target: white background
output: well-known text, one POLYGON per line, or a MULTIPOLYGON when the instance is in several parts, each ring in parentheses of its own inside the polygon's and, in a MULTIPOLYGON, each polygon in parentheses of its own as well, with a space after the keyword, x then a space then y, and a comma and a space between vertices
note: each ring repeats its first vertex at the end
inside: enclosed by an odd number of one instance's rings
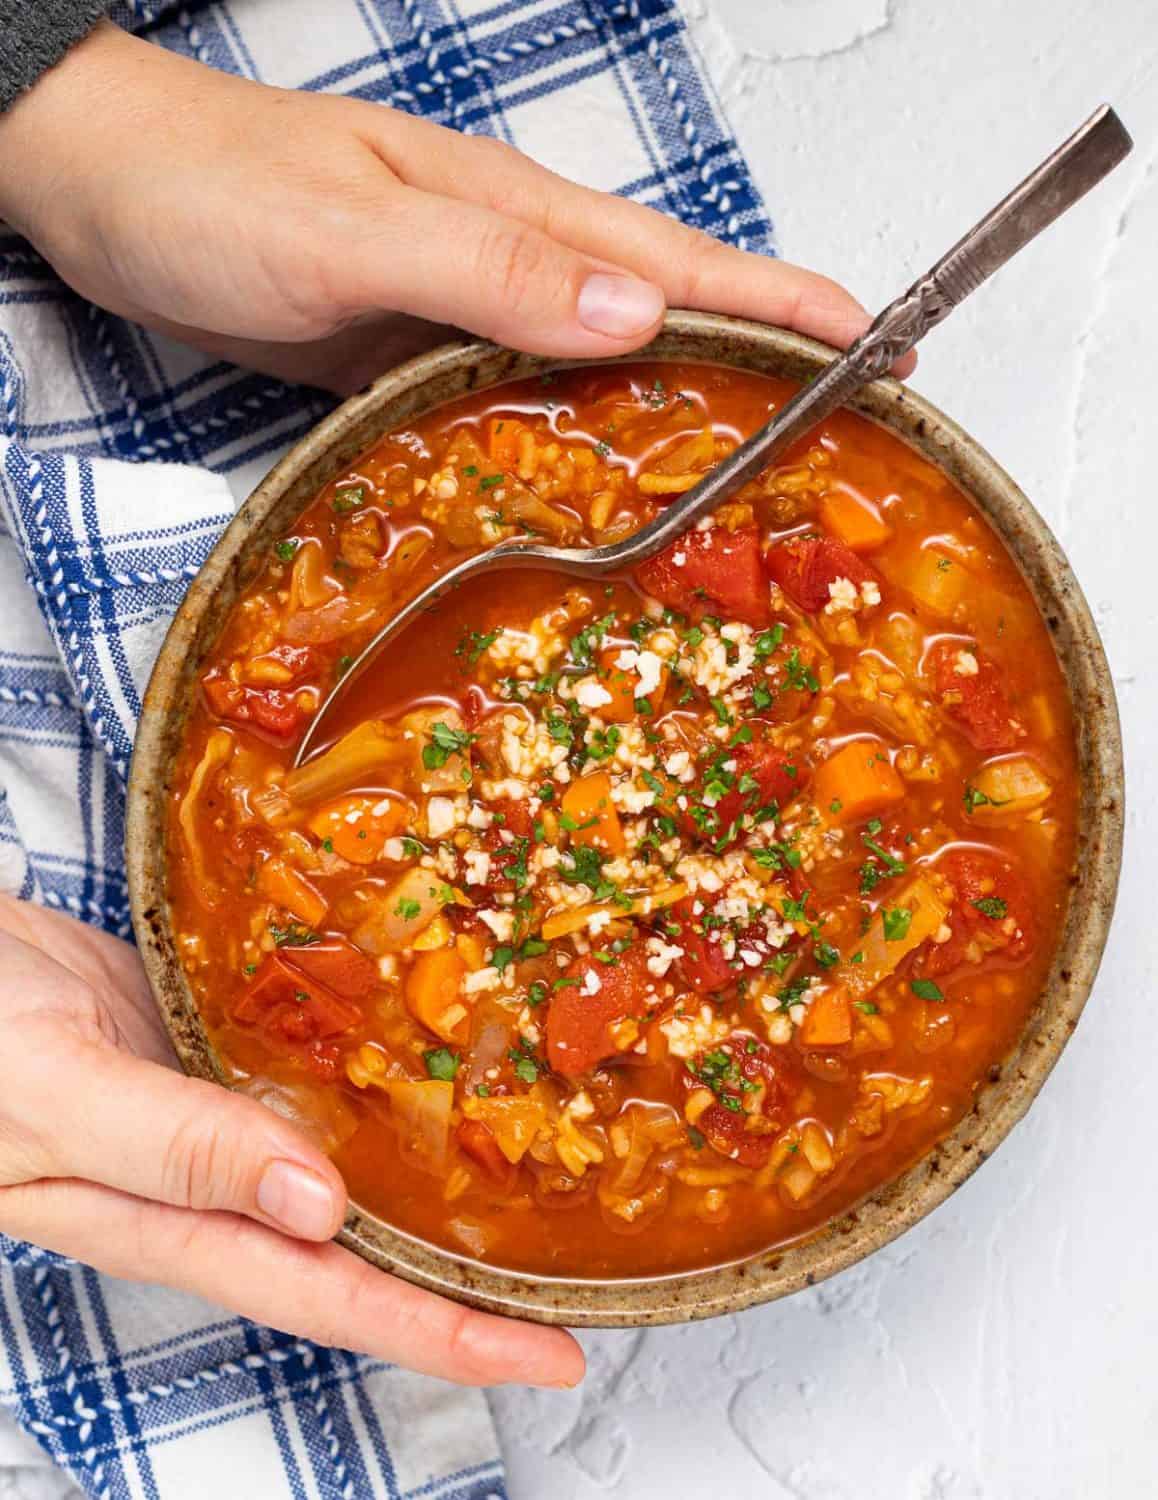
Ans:
MULTIPOLYGON (((494 1402, 508 1459, 512 1500, 717 1500, 1148 1500, 1158 1493, 1158 1225, 1152 1104, 1158 998, 1154 903, 1158 882, 1158 724, 1151 698, 1158 608, 1158 420, 1158 7, 1150 0, 683 0, 695 38, 775 219, 780 253, 840 278, 874 308, 896 293, 1103 98, 1115 103, 1136 137, 1136 153, 1115 177, 931 337, 913 384, 973 432, 1017 478, 1055 529, 1075 566, 1105 638, 1124 722, 1130 787, 1126 861, 1114 933, 1087 1016, 1030 1116, 992 1161, 932 1218, 868 1263, 791 1301, 692 1328, 585 1335, 591 1374, 580 1393, 497 1392, 494 1402)), ((0 1499, 49 1500, 69 1491, 28 1448, 0 1429, 0 1499)))

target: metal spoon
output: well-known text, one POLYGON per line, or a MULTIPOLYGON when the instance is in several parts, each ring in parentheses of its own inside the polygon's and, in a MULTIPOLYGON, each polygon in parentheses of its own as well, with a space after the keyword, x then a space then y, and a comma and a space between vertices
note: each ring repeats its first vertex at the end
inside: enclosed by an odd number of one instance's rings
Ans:
POLYGON ((858 388, 883 374, 983 282, 1108 174, 1132 150, 1132 139, 1110 106, 1103 106, 983 218, 919 280, 879 314, 867 331, 704 479, 629 538, 609 546, 564 549, 516 538, 470 557, 444 573, 405 605, 376 633, 322 705, 300 745, 294 763, 301 766, 319 740, 321 728, 335 702, 359 673, 410 623, 446 591, 479 574, 501 568, 549 568, 571 575, 599 578, 631 569, 665 548, 765 468, 778 455, 843 404, 858 388))

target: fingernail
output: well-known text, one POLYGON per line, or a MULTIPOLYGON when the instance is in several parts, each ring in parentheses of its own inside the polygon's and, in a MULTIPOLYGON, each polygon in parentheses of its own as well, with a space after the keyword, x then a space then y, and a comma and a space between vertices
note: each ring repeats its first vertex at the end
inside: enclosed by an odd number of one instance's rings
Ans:
POLYGON ((257 1190, 257 1205, 261 1211, 287 1233, 303 1239, 322 1240, 331 1236, 335 1213, 334 1192, 332 1186, 317 1174, 295 1163, 279 1160, 270 1164, 262 1175, 257 1190))
POLYGON ((593 273, 584 283, 579 294, 577 308, 579 321, 588 331, 616 338, 637 337, 652 328, 664 312, 665 303, 663 294, 658 287, 633 277, 604 273, 593 273))

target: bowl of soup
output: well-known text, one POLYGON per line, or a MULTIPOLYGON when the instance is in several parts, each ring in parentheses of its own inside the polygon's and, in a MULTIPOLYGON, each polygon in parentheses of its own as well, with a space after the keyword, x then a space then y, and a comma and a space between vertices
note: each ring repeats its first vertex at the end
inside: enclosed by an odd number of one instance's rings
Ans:
POLYGON ((342 1241, 383 1268, 471 1304, 549 1322, 634 1324, 695 1319, 781 1296, 850 1265, 932 1210, 992 1151, 1031 1102, 1076 1023, 1095 974, 1112 912, 1121 845, 1121 751, 1109 671, 1087 606, 1058 544, 1016 485, 958 426, 902 385, 881 379, 668 549, 627 576, 595 581, 524 570, 480 577, 447 595, 364 671, 346 677, 362 646, 404 601, 468 554, 526 534, 577 547, 623 539, 684 493, 820 369, 832 352, 793 334, 705 314, 673 313, 653 345, 624 362, 568 365, 463 341, 402 365, 326 419, 257 487, 193 583, 165 643, 144 705, 130 788, 128 866, 141 954, 183 1066, 285 1112, 330 1151, 352 1194, 342 1241), (343 689, 302 766, 295 753, 325 698, 343 689))

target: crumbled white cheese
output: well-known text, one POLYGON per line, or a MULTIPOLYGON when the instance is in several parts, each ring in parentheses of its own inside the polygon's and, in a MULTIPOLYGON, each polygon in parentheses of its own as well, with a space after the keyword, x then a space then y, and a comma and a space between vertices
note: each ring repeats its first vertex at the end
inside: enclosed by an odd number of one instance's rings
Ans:
POLYGON ((695 770, 690 753, 685 748, 674 752, 668 757, 664 764, 665 771, 683 784, 690 784, 695 778, 695 770))
POLYGON ((401 862, 405 857, 405 850, 404 843, 401 837, 391 837, 384 841, 382 853, 384 859, 394 862, 401 862))
POLYGON ((564 1107, 566 1113, 570 1115, 573 1119, 582 1120, 591 1118, 595 1113, 595 1106, 586 1090, 581 1090, 574 1095, 564 1107))
POLYGON ((628 814, 639 814, 654 804, 656 795, 653 789, 643 786, 639 786, 628 780, 614 782, 611 789, 611 799, 616 806, 628 814))
POLYGON ((659 687, 663 666, 660 656, 650 649, 633 650, 624 648, 616 657, 615 664, 622 671, 636 673, 639 682, 632 696, 647 698, 659 687))
POLYGON ((881 595, 879 586, 875 580, 867 580, 861 584, 861 600, 866 608, 877 607, 881 602, 881 595))
POLYGON ((755 662, 755 651, 752 641, 753 632, 749 626, 736 622, 729 622, 718 634, 708 628, 704 629, 703 637, 693 649, 690 664, 691 675, 696 683, 712 696, 719 696, 749 675, 755 662))
POLYGON ((585 709, 594 710, 606 705, 612 701, 612 694, 594 678, 583 678, 575 686, 574 693, 575 701, 585 709))
POLYGON ((647 940, 648 957, 646 963, 649 973, 658 978, 664 977, 676 959, 683 956, 685 950, 677 945, 665 943, 660 936, 652 936, 647 940))
POLYGON ((440 796, 431 796, 427 804, 427 827, 429 836, 433 839, 442 839, 455 828, 455 806, 452 799, 440 796))
POLYGON ((479 918, 490 930, 499 942, 507 942, 513 934, 515 919, 513 913, 490 910, 479 910, 477 914, 479 918))
POLYGON ((861 601, 857 587, 849 578, 841 576, 828 583, 829 601, 825 606, 825 614, 831 614, 855 610, 861 601))
POLYGON ((582 994, 589 996, 594 996, 602 990, 602 982, 595 970, 590 968, 585 972, 582 988, 582 994))
POLYGON ((718 1016, 711 1006, 704 1004, 697 1015, 669 1017, 658 1024, 667 1041, 669 1052, 675 1057, 687 1059, 725 1039, 731 1033, 731 1023, 722 1016, 718 1016))
POLYGON ((492 858, 490 852, 479 850, 468 850, 464 856, 465 880, 468 885, 485 885, 490 877, 492 858))
POLYGON ((467 974, 463 981, 463 989, 465 994, 474 994, 498 988, 501 981, 500 971, 494 967, 487 967, 467 974))
POLYGON ((967 651, 962 650, 957 652, 954 670, 956 675, 967 677, 979 675, 979 664, 975 655, 967 651))
POLYGON ((485 830, 491 827, 494 820, 494 814, 480 804, 476 803, 471 805, 466 821, 468 827, 477 830, 485 830))

